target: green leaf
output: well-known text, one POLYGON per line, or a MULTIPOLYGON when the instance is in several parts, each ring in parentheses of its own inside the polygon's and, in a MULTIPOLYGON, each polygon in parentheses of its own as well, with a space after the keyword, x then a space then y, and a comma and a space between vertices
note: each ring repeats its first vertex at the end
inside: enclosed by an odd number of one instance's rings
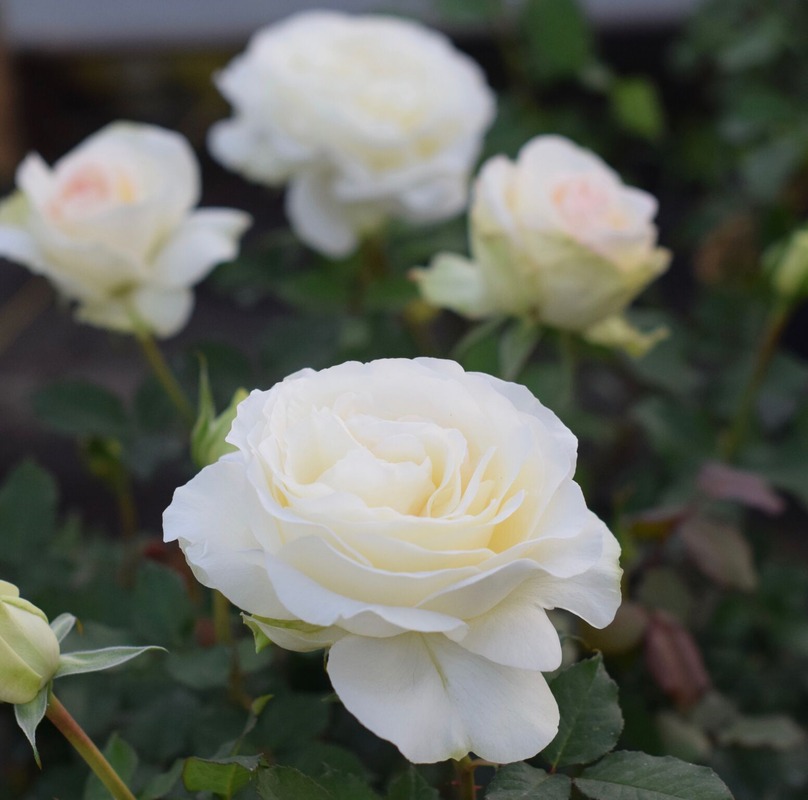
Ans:
POLYGON ((718 738, 722 745, 737 745, 748 748, 757 747, 778 750, 788 750, 797 747, 806 741, 806 732, 793 719, 782 714, 745 716, 738 719, 727 728, 720 732, 718 738))
POLYGON ((334 800, 333 795, 316 781, 293 768, 282 766, 276 766, 263 772, 259 775, 257 788, 259 797, 263 800, 334 800))
POLYGON ((230 672, 232 656, 229 647, 219 646, 201 650, 196 649, 190 652, 182 653, 170 653, 166 659, 166 668, 169 675, 178 683, 193 689, 202 690, 226 686, 230 672))
POLYGON ((174 788, 180 779, 184 765, 184 760, 177 760, 168 771, 151 779, 147 784, 139 796, 139 800, 159 800, 166 797, 174 788))
POLYGON ((125 663, 150 650, 165 650, 161 647, 153 646, 138 647, 134 646, 123 646, 121 647, 112 647, 95 650, 64 653, 60 656, 59 665, 55 677, 59 678, 70 675, 102 671, 125 663))
POLYGON ((14 708, 16 721, 31 745, 37 765, 41 768, 41 762, 36 745, 36 730, 45 715, 47 707, 50 687, 45 685, 33 700, 25 704, 15 704, 14 708))
POLYGON ((15 468, 7 478, 0 492, 0 530, 2 534, 2 547, 0 551, 0 561, 15 564, 24 563, 32 554, 40 554, 41 545, 52 540, 55 523, 58 494, 56 484, 51 475, 33 462, 27 460, 15 468))
POLYGON ((529 48, 528 61, 534 74, 541 80, 555 80, 576 76, 593 58, 591 34, 581 9, 575 0, 528 0, 524 8, 523 25, 529 48))
POLYGON ((229 799, 241 788, 251 781, 263 763, 263 757, 258 755, 209 760, 193 757, 187 759, 182 771, 183 781, 186 789, 193 792, 208 791, 229 799))
POLYGON ((511 324, 507 325, 500 337, 499 348, 500 373, 503 379, 512 381, 517 379, 533 353, 541 337, 542 331, 536 324, 526 320, 514 320, 511 324))
MULTIPOLYGON (((107 743, 103 751, 104 756, 125 784, 129 784, 135 773, 138 763, 138 757, 133 747, 121 738, 117 733, 113 733, 107 743)), ((97 776, 91 773, 88 778, 82 800, 109 800, 110 794, 97 776)))
POLYGON ((131 602, 133 627, 144 639, 166 644, 175 644, 180 640, 183 629, 192 626, 193 610, 182 578, 176 571, 152 562, 145 562, 138 572, 133 598, 131 602))
POLYGON ((368 784, 367 780, 354 774, 331 770, 319 778, 321 785, 328 791, 335 800, 380 800, 379 796, 368 784))
POLYGON ((642 77, 628 77, 615 80, 611 86, 610 98, 612 114, 618 124, 630 133, 650 141, 657 141, 665 131, 665 121, 663 107, 657 88, 650 80, 642 77))
POLYGON ((568 800, 571 790, 571 782, 569 777, 559 774, 551 775, 543 770, 532 767, 524 763, 517 763, 508 765, 500 769, 491 783, 486 796, 486 800, 534 800, 539 797, 543 800, 568 800))
POLYGON ((608 755, 596 764, 586 769, 574 781, 574 785, 592 800, 733 800, 730 791, 717 775, 709 768, 690 764, 671 757, 657 757, 638 752, 621 751, 608 755))
POLYGON ((126 412, 119 398, 104 388, 86 382, 70 381, 52 385, 38 392, 33 399, 34 411, 42 422, 54 430, 70 436, 83 437, 97 436, 102 437, 121 438, 127 434, 128 428, 126 412))
POLYGON ((430 786, 426 780, 411 766, 409 770, 395 777, 389 785, 387 800, 438 800, 439 794, 437 790, 430 786))
POLYGON ((543 751, 542 756, 555 767, 591 762, 608 752, 615 746, 623 727, 623 720, 618 701, 618 688, 605 671, 601 654, 587 660, 577 663, 558 674, 549 684, 559 706, 560 716, 559 732, 551 744, 543 751))

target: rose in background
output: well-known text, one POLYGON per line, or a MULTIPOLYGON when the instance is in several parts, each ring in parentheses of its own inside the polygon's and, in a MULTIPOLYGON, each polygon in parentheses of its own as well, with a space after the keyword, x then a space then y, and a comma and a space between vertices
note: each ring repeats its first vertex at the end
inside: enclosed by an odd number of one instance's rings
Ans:
POLYGON ((37 154, 29 154, 16 171, 17 192, 0 207, 0 254, 26 265, 34 272, 46 276, 66 298, 77 303, 77 318, 98 327, 127 332, 142 330, 166 338, 185 326, 194 305, 192 286, 206 276, 216 264, 232 259, 238 251, 238 240, 250 223, 250 216, 241 211, 216 208, 193 210, 200 197, 199 167, 187 141, 176 133, 151 125, 116 122, 94 134, 50 168, 37 154))
POLYGON ((531 318, 539 324, 578 333, 598 344, 621 347, 635 355, 643 354, 662 334, 661 330, 646 335, 634 329, 621 314, 636 296, 669 266, 669 251, 656 246, 657 231, 653 221, 657 208, 656 200, 646 192, 627 186, 599 157, 562 137, 549 135, 534 138, 522 148, 515 163, 500 155, 485 162, 475 182, 469 223, 471 259, 448 253, 437 254, 428 269, 412 270, 423 296, 431 303, 474 319, 500 314, 531 318))
POLYGON ((331 257, 343 257, 355 250, 360 240, 393 217, 421 224, 451 217, 466 207, 469 178, 486 129, 493 120, 495 101, 479 67, 440 34, 412 21, 380 16, 353 16, 331 11, 303 12, 255 34, 246 51, 216 76, 217 86, 234 108, 235 116, 212 127, 208 144, 215 158, 252 180, 274 186, 289 184, 285 207, 293 230, 307 245, 331 257))
POLYGON ((28 703, 36 697, 42 688, 50 682, 59 667, 60 653, 59 641, 48 623, 46 615, 37 607, 20 597, 18 587, 0 579, 0 702, 19 704, 28 703))
POLYGON ((560 640, 546 613, 551 608, 568 609, 598 628, 610 623, 620 602, 619 546, 609 530, 587 507, 574 475, 577 443, 572 433, 523 386, 464 370, 452 361, 392 359, 297 372, 268 391, 255 391, 241 403, 227 440, 236 448, 178 490, 164 516, 165 541, 178 541, 199 581, 220 591, 252 616, 246 618, 259 644, 269 641, 299 652, 329 647, 328 670, 334 689, 350 712, 375 733, 395 743, 411 762, 433 762, 473 752, 494 762, 512 762, 535 755, 556 736, 559 710, 542 674, 561 665, 560 640))

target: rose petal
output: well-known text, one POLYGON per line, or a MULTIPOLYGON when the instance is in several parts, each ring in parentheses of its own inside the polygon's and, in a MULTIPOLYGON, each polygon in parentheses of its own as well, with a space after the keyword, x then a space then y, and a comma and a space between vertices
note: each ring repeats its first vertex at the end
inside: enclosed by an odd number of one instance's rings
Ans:
POLYGON ((251 507, 256 501, 244 477, 243 466, 233 459, 224 458, 200 471, 189 483, 175 491, 172 501, 163 516, 164 540, 179 542, 196 577, 203 585, 218 589, 240 608, 261 616, 280 619, 290 619, 294 617, 278 600, 264 566, 264 551, 251 529, 251 507))
POLYGON ((410 634, 381 640, 346 635, 332 647, 329 655, 328 672, 335 690, 346 707, 362 724, 381 737, 393 742, 409 761, 420 763, 433 763, 451 758, 458 759, 471 752, 486 760, 502 763, 526 759, 543 749, 556 735, 559 717, 557 705, 540 672, 504 667, 474 654, 441 636, 410 634))
POLYGON ((178 226, 156 256, 152 267, 155 278, 162 285, 174 287, 186 287, 194 285, 207 275, 216 265, 233 259, 238 252, 238 240, 251 223, 251 217, 243 212, 227 209, 201 209, 191 214, 178 226))

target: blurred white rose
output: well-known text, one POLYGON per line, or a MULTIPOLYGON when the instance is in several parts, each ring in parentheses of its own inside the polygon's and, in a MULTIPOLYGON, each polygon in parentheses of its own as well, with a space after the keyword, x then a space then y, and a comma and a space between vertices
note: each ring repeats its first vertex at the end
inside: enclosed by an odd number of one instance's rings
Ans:
POLYGON ((646 192, 624 185, 618 175, 594 154, 561 137, 548 135, 534 138, 521 149, 516 163, 500 155, 485 162, 475 182, 470 220, 471 260, 452 254, 438 254, 429 268, 412 271, 426 300, 474 319, 499 314, 529 317, 544 325, 574 331, 600 344, 617 346, 639 355, 659 338, 660 332, 642 335, 621 316, 626 307, 651 281, 667 269, 670 253, 656 245, 657 231, 653 221, 657 208, 656 200, 646 192))
POLYGON ((347 255, 356 248, 360 239, 393 217, 418 223, 450 218, 467 206, 469 178, 485 132, 494 117, 494 97, 476 63, 455 49, 447 38, 412 21, 382 16, 353 16, 331 11, 302 12, 255 34, 246 51, 216 76, 217 86, 234 108, 235 116, 212 127, 209 140, 210 150, 219 161, 253 180, 273 186, 289 183, 286 204, 288 217, 296 234, 309 246, 333 258, 347 255))
POLYGON ((250 223, 250 216, 238 210, 212 208, 192 211, 200 196, 199 168, 188 142, 179 134, 154 126, 120 122, 106 126, 50 167, 36 154, 29 154, 16 172, 17 192, 0 207, 0 254, 28 266, 33 272, 47 276, 62 294, 78 304, 78 319, 100 327, 129 332, 142 328, 161 336, 171 336, 185 325, 193 308, 193 287, 219 263, 233 258, 238 250, 238 240, 250 223))
POLYGON ((246 619, 258 639, 303 652, 330 646, 328 670, 334 688, 346 707, 370 730, 396 744, 411 762, 433 762, 472 753, 498 763, 532 757, 556 736, 559 710, 541 672, 556 669, 562 660, 559 638, 546 613, 549 608, 568 609, 598 628, 610 623, 620 602, 619 545, 603 523, 588 509, 574 476, 577 441, 570 431, 524 387, 466 371, 453 361, 390 359, 363 364, 352 362, 318 372, 302 370, 266 392, 255 391, 240 404, 228 441, 237 448, 178 489, 164 516, 165 541, 178 540, 197 578, 252 615, 246 619))

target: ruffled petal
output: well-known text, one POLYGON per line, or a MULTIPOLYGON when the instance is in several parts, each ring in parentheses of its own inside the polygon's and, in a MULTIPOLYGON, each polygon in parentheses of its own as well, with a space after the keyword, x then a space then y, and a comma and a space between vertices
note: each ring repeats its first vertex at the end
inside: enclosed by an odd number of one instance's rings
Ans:
POLYGON ((575 614, 596 628, 603 628, 612 621, 621 602, 621 591, 620 586, 622 571, 619 565, 620 547, 615 538, 603 525, 603 549, 600 560, 589 569, 578 575, 559 577, 547 574, 536 580, 536 588, 542 604, 546 608, 562 608, 575 614))

